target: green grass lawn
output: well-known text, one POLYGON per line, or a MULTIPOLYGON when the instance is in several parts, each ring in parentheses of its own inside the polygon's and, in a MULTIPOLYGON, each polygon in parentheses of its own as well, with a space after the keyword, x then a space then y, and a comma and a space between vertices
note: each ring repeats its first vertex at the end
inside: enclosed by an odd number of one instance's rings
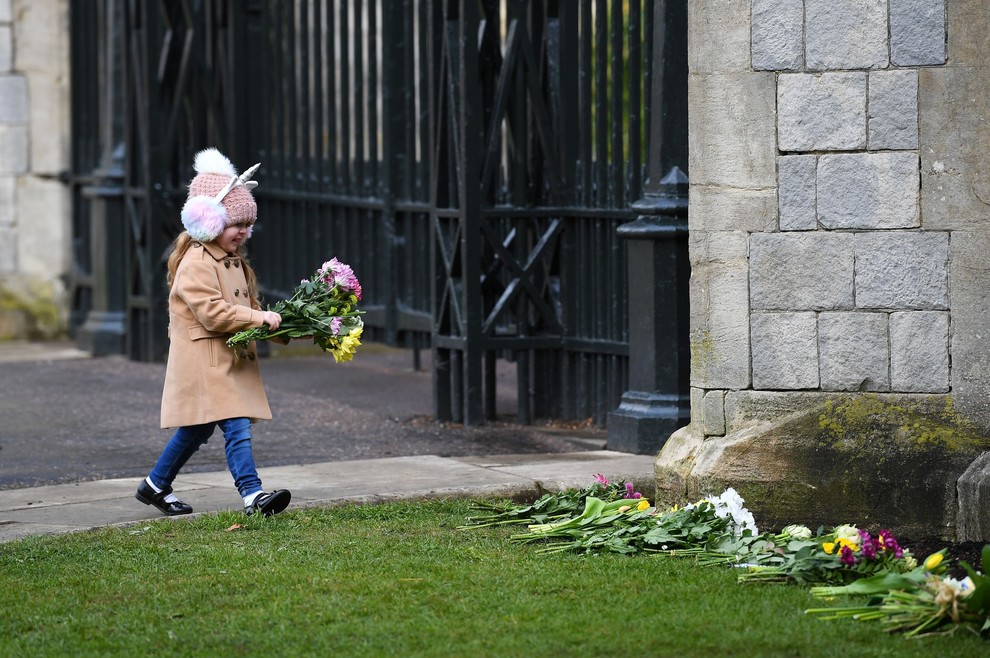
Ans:
POLYGON ((882 632, 877 624, 819 620, 802 612, 823 603, 798 586, 739 586, 734 570, 661 556, 539 555, 533 547, 508 542, 509 528, 455 530, 470 514, 467 501, 454 500, 296 510, 268 519, 225 513, 194 519, 166 519, 137 526, 0 544, 0 656, 522 656, 782 656, 821 657, 890 656, 989 656, 990 644, 971 633, 911 640, 882 632))

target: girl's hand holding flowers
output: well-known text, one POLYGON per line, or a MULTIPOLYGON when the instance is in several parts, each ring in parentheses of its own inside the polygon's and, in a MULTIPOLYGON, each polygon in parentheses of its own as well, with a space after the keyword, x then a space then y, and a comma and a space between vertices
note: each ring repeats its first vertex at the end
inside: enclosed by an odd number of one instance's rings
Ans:
POLYGON ((308 279, 304 279, 296 286, 291 297, 276 304, 265 313, 265 326, 239 332, 228 339, 227 344, 233 348, 242 347, 255 340, 310 338, 323 350, 332 353, 336 362, 345 362, 352 359, 360 342, 363 325, 357 305, 362 296, 361 285, 350 267, 334 258, 326 262, 308 279))
POLYGON ((282 320, 281 315, 273 311, 263 311, 264 318, 264 322, 268 327, 272 331, 278 330, 282 320))

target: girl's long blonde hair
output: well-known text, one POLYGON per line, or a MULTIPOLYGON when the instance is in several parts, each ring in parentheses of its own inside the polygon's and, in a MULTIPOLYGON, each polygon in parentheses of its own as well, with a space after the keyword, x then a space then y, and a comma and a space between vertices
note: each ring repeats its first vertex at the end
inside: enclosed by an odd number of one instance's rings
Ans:
MULTIPOLYGON (((174 240, 171 252, 167 260, 167 272, 166 281, 170 291, 178 268, 178 267, 189 248, 196 242, 186 231, 182 231, 174 240)), ((248 260, 246 246, 243 242, 239 247, 237 254, 241 259, 249 293, 250 306, 257 310, 261 310, 259 298, 259 293, 256 275, 248 260)))

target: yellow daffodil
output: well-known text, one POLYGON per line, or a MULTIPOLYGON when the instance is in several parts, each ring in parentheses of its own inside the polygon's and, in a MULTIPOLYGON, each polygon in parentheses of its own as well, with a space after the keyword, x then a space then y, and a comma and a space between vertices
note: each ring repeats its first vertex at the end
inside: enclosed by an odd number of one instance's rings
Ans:
POLYGON ((642 499, 636 507, 637 511, 643 511, 650 508, 650 502, 646 499, 642 499))

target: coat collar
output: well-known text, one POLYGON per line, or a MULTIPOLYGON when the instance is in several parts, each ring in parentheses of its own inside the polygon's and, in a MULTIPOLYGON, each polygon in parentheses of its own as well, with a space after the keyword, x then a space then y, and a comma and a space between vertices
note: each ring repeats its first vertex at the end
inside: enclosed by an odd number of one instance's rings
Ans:
POLYGON ((203 247, 217 262, 227 258, 239 258, 238 256, 229 254, 213 242, 208 243, 201 243, 203 247))

